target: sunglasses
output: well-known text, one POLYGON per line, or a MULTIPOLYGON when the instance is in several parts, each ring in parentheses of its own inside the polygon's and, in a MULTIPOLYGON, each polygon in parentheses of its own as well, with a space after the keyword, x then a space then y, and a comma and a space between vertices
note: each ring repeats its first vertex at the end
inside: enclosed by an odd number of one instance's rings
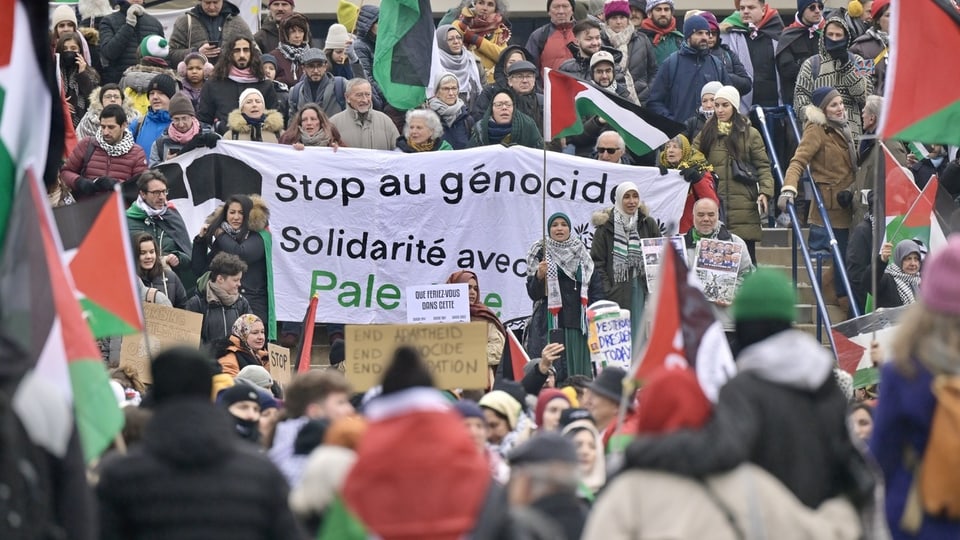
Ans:
POLYGON ((620 149, 616 148, 610 148, 598 147, 597 150, 598 154, 604 153, 609 154, 611 155, 616 153, 620 149))

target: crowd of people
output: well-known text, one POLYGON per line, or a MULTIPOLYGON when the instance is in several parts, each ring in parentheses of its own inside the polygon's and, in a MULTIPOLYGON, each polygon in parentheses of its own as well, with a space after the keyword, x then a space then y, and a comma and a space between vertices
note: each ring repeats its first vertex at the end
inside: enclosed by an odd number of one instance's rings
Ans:
MULTIPOLYGON (((467 0, 444 15, 434 32, 440 64, 421 108, 396 110, 373 74, 380 9, 341 2, 340 19, 321 41, 293 0, 271 0, 259 30, 254 34, 230 0, 202 0, 177 19, 169 36, 141 0, 97 1, 56 7, 51 17, 51 42, 76 143, 65 159, 51 203, 58 206, 122 188, 141 299, 202 314, 201 350, 171 349, 153 359, 149 386, 131 370, 112 366, 111 381, 125 414, 124 444, 111 449, 91 470, 97 511, 84 510, 84 488, 50 513, 69 538, 170 538, 772 538, 954 538, 960 535, 960 508, 914 496, 941 391, 958 368, 960 238, 927 259, 928 246, 911 238, 873 250, 872 192, 878 126, 889 48, 890 0, 873 0, 825 15, 822 1, 799 0, 792 22, 762 0, 739 0, 729 18, 694 9, 678 18, 673 0, 547 0, 549 22, 526 36, 514 34, 502 0, 467 0), (664 235, 631 181, 616 186, 613 206, 596 209, 592 245, 584 244, 565 213, 552 213, 527 255, 530 319, 520 339, 532 361, 515 373, 508 329, 483 299, 476 272, 455 270, 446 281, 468 285, 471 320, 487 324, 487 387, 480 389, 440 389, 415 349, 398 348, 375 389, 356 393, 344 375, 343 340, 332 342, 331 367, 297 375, 283 387, 265 369, 270 339, 297 341, 292 325, 277 322, 269 285, 272 271, 269 205, 257 195, 233 194, 196 231, 188 230, 157 164, 224 139, 293 146, 348 147, 412 153, 515 144, 621 164, 676 169, 690 185, 680 223, 688 266, 702 259, 736 274, 735 300, 712 302, 739 370, 711 402, 691 369, 665 365, 638 385, 625 370, 594 365, 587 342, 588 306, 603 299, 631 312, 632 335, 639 336, 650 291, 641 240, 664 235), (796 328, 796 291, 784 274, 755 266, 763 222, 803 198, 802 178, 808 166, 824 198, 829 224, 813 206, 808 215, 811 248, 828 249, 831 227, 851 278, 848 292, 835 277, 836 294, 862 306, 876 276, 879 307, 910 306, 877 381, 854 388, 819 342, 796 328), (556 69, 684 125, 686 130, 652 153, 637 156, 600 116, 584 117, 582 134, 545 141, 542 68, 556 69), (793 105, 803 124, 800 141, 777 132, 775 148, 768 148, 749 113, 753 106, 793 105), (769 152, 786 152, 783 189, 775 185, 769 152)), ((936 173, 953 196, 960 192, 960 161, 939 144, 918 158, 897 141, 882 141, 922 187, 936 173)))

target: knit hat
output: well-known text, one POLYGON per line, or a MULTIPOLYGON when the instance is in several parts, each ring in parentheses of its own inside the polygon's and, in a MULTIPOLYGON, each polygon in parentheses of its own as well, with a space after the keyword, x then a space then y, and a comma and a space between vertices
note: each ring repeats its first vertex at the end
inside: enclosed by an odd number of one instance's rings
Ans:
POLYGON ((902 260, 912 253, 916 253, 921 259, 923 255, 923 250, 917 242, 911 239, 905 239, 896 244, 894 251, 894 263, 899 266, 902 266, 902 260))
POLYGON ((347 0, 339 0, 337 7, 337 19, 338 23, 342 24, 347 28, 348 32, 353 32, 357 23, 359 11, 359 7, 355 4, 347 0))
POLYGON ((506 418, 510 430, 515 429, 521 413, 521 404, 512 396, 506 392, 501 390, 495 390, 484 395, 478 403, 480 407, 489 409, 506 418))
POLYGON ((263 54, 261 57, 261 65, 269 64, 267 63, 272 64, 275 68, 278 67, 278 62, 275 56, 271 54, 263 54))
POLYGON ((256 389, 250 386, 243 384, 239 384, 222 391, 217 397, 217 404, 222 405, 225 409, 237 402, 250 401, 260 404, 260 396, 256 389))
POLYGON ((240 383, 248 383, 253 386, 269 390, 272 386, 274 381, 271 375, 264 367, 256 365, 249 365, 241 369, 235 378, 235 382, 240 383))
POLYGON ((711 94, 715 96, 718 91, 723 87, 722 83, 716 81, 712 81, 707 83, 702 87, 701 92, 701 100, 706 94, 711 94))
POLYGON ((672 10, 675 10, 675 5, 674 0, 652 0, 647 3, 646 9, 646 13, 648 18, 652 12, 654 7, 664 4, 668 4, 672 10))
POLYGON ((631 9, 636 9, 642 12, 646 12, 646 0, 628 0, 631 9))
POLYGON ((960 235, 951 235, 945 247, 928 258, 924 265, 920 291, 920 299, 923 304, 932 311, 946 315, 960 315, 960 279, 958 279, 958 269, 960 269, 960 235))
POLYGON ((471 400, 462 400, 454 403, 453 407, 464 419, 471 418, 477 418, 484 421, 484 415, 480 406, 475 402, 471 400))
POLYGON ((560 389, 563 394, 566 395, 572 407, 580 407, 576 389, 572 386, 567 386, 560 389))
POLYGON ((623 15, 629 18, 630 16, 630 6, 627 0, 608 0, 604 5, 603 12, 605 20, 615 15, 623 15))
POLYGON ((558 462, 576 465, 578 461, 575 449, 572 442, 558 433, 543 433, 532 438, 512 450, 508 455, 509 465, 513 467, 526 464, 539 464, 553 462, 558 462))
POLYGON ((295 8, 295 0, 270 0, 268 3, 268 7, 273 6, 271 5, 279 1, 284 1, 290 4, 290 6, 295 8))
POLYGON ((622 369, 618 367, 606 367, 587 387, 591 391, 605 398, 618 403, 621 401, 623 393, 623 382, 626 377, 626 372, 622 369))
POLYGON ((73 23, 74 27, 78 27, 77 17, 73 7, 69 5, 59 5, 53 12, 51 19, 51 30, 54 30, 59 23, 62 22, 68 21, 73 23))
POLYGON ((694 371, 686 368, 660 368, 652 373, 645 381, 642 390, 639 394, 639 403, 637 413, 638 433, 665 434, 681 429, 696 429, 703 426, 709 418, 712 409, 711 404, 702 391, 694 371))
POLYGON ((741 99, 739 91, 733 86, 723 86, 718 90, 717 90, 714 96, 714 100, 721 98, 726 100, 731 103, 734 109, 739 113, 740 101, 741 99))
POLYGON ((536 73, 537 69, 534 64, 525 60, 516 62, 507 68, 506 73, 507 75, 511 75, 515 73, 526 72, 531 72, 536 73))
POLYGON ((238 104, 241 108, 246 98, 253 94, 258 95, 262 101, 265 101, 261 92, 257 89, 252 87, 246 89, 241 93, 239 97, 238 104))
POLYGON ((789 279, 784 273, 777 270, 766 268, 759 268, 745 278, 734 299, 731 309, 733 319, 738 322, 743 321, 773 320, 791 323, 796 320, 796 311, 797 295, 789 279))
POLYGON ((890 0, 874 0, 874 1, 871 7, 871 19, 875 21, 881 18, 886 9, 888 9, 890 4, 890 0))
MULTIPOLYGON (((576 10, 576 4, 575 0, 568 0, 571 6, 572 10, 576 10)), ((547 10, 548 12, 553 2, 553 0, 547 0, 547 10)))
POLYGON ((301 59, 301 64, 306 65, 310 63, 327 63, 328 59, 323 50, 316 48, 310 48, 303 52, 301 59))
POLYGON ((393 355, 392 361, 385 371, 382 380, 382 395, 386 395, 415 387, 433 387, 433 379, 425 363, 417 350, 411 347, 397 347, 393 355))
POLYGON ((329 29, 325 41, 324 50, 343 49, 347 48, 348 33, 346 27, 341 24, 333 24, 329 29))
POLYGON ((139 46, 139 53, 141 58, 148 57, 163 59, 167 58, 170 51, 168 42, 163 36, 157 35, 149 35, 142 39, 139 46))
POLYGON ((688 40, 695 32, 700 31, 710 32, 710 28, 706 20, 702 16, 696 15, 691 17, 684 22, 683 29, 684 38, 688 40))
POLYGON ((592 55, 590 61, 590 69, 592 70, 595 65, 601 62, 608 62, 612 65, 616 65, 613 55, 609 51, 600 50, 592 55))
POLYGON ((814 90, 811 95, 811 103, 821 109, 825 108, 829 102, 839 95, 839 93, 835 88, 827 86, 821 87, 814 90))
POLYGON ((213 370, 210 361, 195 348, 183 347, 173 347, 158 354, 151 364, 151 371, 153 382, 151 389, 151 395, 154 403, 159 404, 175 398, 198 398, 204 400, 209 400, 211 395, 213 370))
POLYGON ((176 80, 164 73, 160 73, 153 77, 147 87, 146 92, 149 96, 150 91, 158 90, 169 98, 173 98, 177 94, 179 89, 176 80))
POLYGON ((823 5, 823 0, 797 0, 797 10, 798 14, 802 14, 811 4, 818 4, 823 5))
POLYGON ((185 115, 196 116, 196 114, 193 106, 191 100, 181 93, 176 93, 170 101, 168 108, 169 114, 172 117, 178 115, 185 115))
POLYGON ((543 416, 549 402, 555 399, 561 399, 570 404, 570 402, 566 395, 561 390, 550 388, 548 389, 544 389, 539 393, 535 409, 535 421, 538 426, 542 426, 543 422, 543 416))
POLYGON ((708 24, 709 28, 711 32, 719 32, 720 29, 718 21, 716 17, 712 12, 708 11, 701 11, 698 15, 706 20, 708 24))

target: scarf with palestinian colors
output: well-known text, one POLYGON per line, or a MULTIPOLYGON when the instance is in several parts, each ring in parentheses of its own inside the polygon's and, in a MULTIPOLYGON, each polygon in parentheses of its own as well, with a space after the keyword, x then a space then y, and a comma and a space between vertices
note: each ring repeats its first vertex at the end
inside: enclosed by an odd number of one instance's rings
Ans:
MULTIPOLYGON (((559 327, 559 313, 563 307, 559 279, 559 272, 563 272, 569 278, 580 284, 580 307, 581 331, 585 334, 587 329, 586 312, 589 285, 594 269, 594 263, 587 248, 579 238, 571 234, 565 241, 557 241, 547 236, 545 250, 543 239, 539 240, 532 245, 527 255, 528 275, 536 275, 539 262, 544 259, 547 263, 546 281, 547 285, 547 309, 551 316, 548 319, 548 330, 559 327)), ((550 216, 547 222, 548 232, 555 219, 564 219, 572 230, 572 223, 566 214, 558 212, 550 216)))

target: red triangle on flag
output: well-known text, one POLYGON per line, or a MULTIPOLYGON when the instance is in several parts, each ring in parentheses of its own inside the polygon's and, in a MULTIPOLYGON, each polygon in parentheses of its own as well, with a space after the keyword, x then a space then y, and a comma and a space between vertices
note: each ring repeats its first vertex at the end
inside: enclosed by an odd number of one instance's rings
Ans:
POLYGON ((931 215, 934 209, 939 183, 938 178, 934 175, 930 179, 913 205, 905 215, 903 222, 903 226, 908 227, 929 227, 931 224, 931 215))
POLYGON ((507 329, 506 333, 508 338, 511 364, 513 380, 520 381, 524 378, 525 368, 530 359, 526 352, 514 334, 512 330, 507 329))
POLYGON ((586 88, 584 84, 572 77, 554 73, 550 68, 544 70, 546 76, 544 103, 546 109, 545 114, 545 130, 544 135, 546 139, 551 139, 566 130, 580 123, 580 117, 575 105, 575 97, 586 88))
POLYGON ((886 175, 884 189, 885 189, 884 208, 887 217, 892 217, 905 215, 916 200, 920 190, 899 163, 885 146, 881 144, 884 153, 886 175))
POLYGON ((846 372, 852 375, 854 374, 861 360, 866 348, 854 342, 837 330, 831 329, 837 353, 839 367, 846 372))

